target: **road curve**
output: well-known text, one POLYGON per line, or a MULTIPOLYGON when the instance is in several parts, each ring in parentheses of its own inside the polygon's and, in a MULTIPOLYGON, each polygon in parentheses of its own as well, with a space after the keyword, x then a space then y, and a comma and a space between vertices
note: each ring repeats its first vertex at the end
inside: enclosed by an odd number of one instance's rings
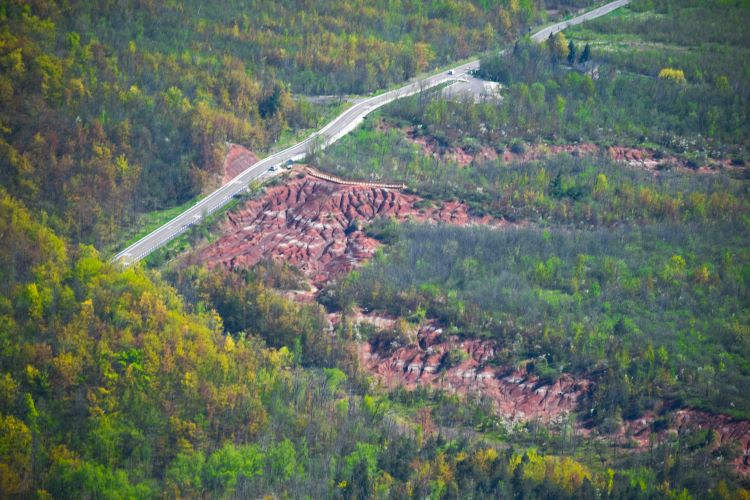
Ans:
MULTIPOLYGON (((172 239, 188 230, 191 225, 199 222, 207 216, 226 205, 234 196, 246 190, 249 183, 266 173, 271 167, 304 158, 311 147, 324 147, 334 142, 354 129, 372 111, 394 100, 408 96, 458 78, 467 72, 479 68, 479 60, 474 60, 451 69, 423 79, 411 82, 399 88, 358 102, 305 140, 286 149, 271 155, 259 161, 179 215, 115 255, 113 260, 127 266, 140 260, 172 239)), ((573 19, 550 26, 534 34, 531 38, 538 42, 547 39, 550 35, 568 27, 606 14, 628 3, 631 0, 618 0, 583 14, 573 19)))

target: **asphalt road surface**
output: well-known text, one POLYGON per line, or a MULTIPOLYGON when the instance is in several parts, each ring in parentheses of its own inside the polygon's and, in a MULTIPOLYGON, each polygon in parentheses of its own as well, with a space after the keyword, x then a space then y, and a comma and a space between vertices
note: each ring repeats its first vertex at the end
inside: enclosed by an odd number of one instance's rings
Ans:
MULTIPOLYGON (((168 242, 228 203, 232 197, 245 191, 249 183, 265 174, 273 167, 278 167, 290 161, 296 161, 305 157, 312 147, 324 147, 334 142, 354 129, 372 111, 394 100, 414 94, 449 81, 457 80, 469 71, 479 68, 479 60, 474 60, 444 72, 407 84, 399 88, 358 102, 321 129, 303 141, 282 151, 273 154, 254 164, 225 185, 219 188, 168 222, 118 253, 112 260, 127 266, 138 261, 168 242)), ((569 20, 545 28, 533 35, 532 39, 538 42, 546 40, 549 36, 568 27, 606 14, 628 3, 631 0, 618 0, 569 20)))
POLYGON ((568 27, 583 23, 583 22, 597 18, 607 14, 617 9, 630 3, 630 0, 618 0, 609 3, 580 15, 567 21, 563 21, 547 27, 535 33, 531 38, 537 42, 541 42, 558 32, 563 30, 568 27))

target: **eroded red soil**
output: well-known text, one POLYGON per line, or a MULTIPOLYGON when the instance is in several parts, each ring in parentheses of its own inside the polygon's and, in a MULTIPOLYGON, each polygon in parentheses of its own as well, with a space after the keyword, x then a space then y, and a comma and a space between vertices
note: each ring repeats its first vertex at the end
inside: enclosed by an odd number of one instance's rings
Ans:
POLYGON ((221 238, 200 252, 200 258, 212 266, 249 267, 264 259, 284 261, 298 268, 316 283, 321 283, 340 273, 348 272, 361 262, 370 259, 379 243, 365 234, 361 227, 377 218, 394 218, 399 221, 438 222, 463 225, 474 223, 494 223, 488 218, 475 218, 469 215, 467 205, 457 202, 446 202, 433 207, 417 208, 420 197, 385 188, 339 185, 302 174, 298 174, 283 185, 271 188, 261 199, 249 201, 240 210, 230 213, 221 238))
POLYGON ((528 373, 525 367, 515 368, 493 366, 490 362, 494 359, 497 347, 496 342, 489 340, 460 340, 456 338, 443 336, 441 328, 429 323, 418 331, 418 344, 397 348, 390 353, 385 346, 374 346, 366 342, 360 343, 360 359, 363 366, 389 388, 401 385, 410 388, 422 385, 443 389, 463 395, 478 393, 491 398, 499 414, 512 423, 536 419, 548 423, 559 419, 576 410, 581 399, 590 388, 591 382, 583 379, 577 380, 566 374, 551 384, 541 382, 539 378, 528 373), (448 366, 448 353, 457 350, 464 351, 467 359, 454 366, 448 366))
POLYGON ((222 186, 228 183, 235 177, 258 161, 259 159, 253 152, 242 146, 236 144, 232 144, 225 158, 223 170, 224 173, 222 181, 222 186))
MULTIPOLYGON (((725 415, 713 414, 690 408, 682 408, 672 411, 666 411, 665 415, 670 425, 668 429, 657 434, 663 434, 667 432, 678 433, 689 431, 711 429, 715 432, 717 440, 712 445, 717 447, 722 445, 736 443, 740 449, 740 455, 733 460, 736 470, 742 474, 746 475, 750 474, 750 421, 735 419, 725 415)), ((656 416, 650 411, 641 418, 625 423, 620 434, 641 449, 648 449, 650 437, 653 432, 653 426, 656 416)))
POLYGON ((690 409, 683 409, 676 412, 675 419, 680 429, 687 428, 712 429, 718 433, 719 439, 719 444, 723 444, 735 442, 739 444, 741 453, 734 461, 736 467, 742 474, 750 474, 750 421, 746 420, 737 420, 725 415, 718 415, 690 409))
MULTIPOLYGON (((466 205, 456 202, 447 202, 433 207, 419 208, 420 197, 385 188, 342 185, 296 173, 294 178, 277 187, 270 188, 261 199, 249 201, 237 212, 230 214, 222 232, 224 236, 200 252, 200 258, 213 266, 248 267, 266 259, 284 261, 297 267, 316 284, 323 284, 334 276, 349 271, 372 256, 379 243, 362 232, 362 226, 380 217, 392 217, 400 221, 439 222, 463 225, 477 223, 499 225, 503 222, 469 216, 466 205)), ((479 393, 492 399, 499 414, 511 422, 534 420, 551 423, 576 410, 594 382, 564 374, 553 383, 544 383, 524 367, 500 367, 491 363, 498 348, 494 341, 445 336, 436 324, 428 324, 407 334, 410 345, 391 348, 360 341, 359 350, 361 365, 388 387, 402 386, 413 388, 421 384, 466 395, 479 393), (449 367, 448 352, 464 351, 466 359, 449 367)), ((674 433, 687 428, 714 428, 718 437, 716 445, 736 442, 743 451, 734 463, 740 473, 750 474, 750 422, 685 408, 671 412, 669 427, 656 434, 674 433)), ((555 146, 537 146, 530 148, 521 156, 503 153, 505 161, 530 160, 552 154, 591 155, 601 154, 599 147, 592 144, 555 146)), ((657 415, 650 413, 637 420, 624 423, 618 435, 640 449, 648 448, 657 415)), ((651 170, 657 169, 659 163, 674 159, 661 157, 657 162, 654 152, 621 147, 610 147, 605 152, 615 159, 651 170)), ((225 161, 225 183, 258 160, 251 151, 232 145, 225 161)), ((393 330, 398 319, 374 316, 359 311, 349 320, 371 323, 379 329, 393 330)), ((295 300, 314 301, 315 291, 287 291, 295 300)), ((476 158, 462 150, 450 152, 458 163, 467 164, 476 158)), ((479 152, 491 160, 494 151, 479 152)), ((432 147, 427 139, 422 146, 432 147)))
MULTIPOLYGON (((460 147, 446 147, 442 145, 432 136, 424 136, 417 134, 413 126, 405 129, 406 136, 409 140, 419 145, 424 155, 436 159, 440 159, 456 163, 461 166, 465 166, 475 161, 492 161, 498 159, 498 153, 492 148, 484 146, 478 152, 472 152, 460 147)), ((390 128, 385 123, 381 121, 380 127, 384 129, 390 128)))
MULTIPOLYGON (((675 155, 662 153, 650 148, 637 148, 625 146, 615 146, 603 147, 593 143, 571 144, 526 144, 522 153, 515 153, 507 148, 500 153, 489 147, 484 146, 477 151, 472 151, 456 146, 446 147, 430 135, 420 135, 414 127, 408 127, 402 130, 408 139, 418 145, 426 156, 453 162, 463 167, 474 162, 493 161, 499 158, 508 163, 533 161, 560 154, 568 154, 572 156, 590 156, 605 155, 617 161, 654 172, 662 169, 688 171, 702 173, 714 173, 721 169, 734 168, 729 160, 707 159, 704 164, 691 166, 686 158, 675 155)), ((382 120, 377 126, 384 131, 393 127, 382 120)))
MULTIPOLYGON (((515 368, 495 366, 491 363, 499 346, 492 340, 460 340, 456 337, 444 336, 441 328, 434 324, 427 324, 419 329, 416 342, 406 346, 393 347, 373 342, 361 342, 358 347, 361 365, 389 388, 400 386, 412 388, 422 385, 447 390, 463 396, 479 393, 492 399, 498 414, 511 423, 533 420, 552 423, 577 410, 582 399, 593 387, 595 381, 577 378, 565 373, 553 383, 546 383, 527 371, 527 365, 515 368), (452 367, 448 364, 447 352, 462 350, 466 355, 466 360, 452 367)), ((692 430, 713 429, 716 436, 713 447, 733 443, 740 447, 740 455, 732 461, 739 473, 750 474, 750 421, 734 419, 725 415, 717 415, 689 408, 661 411, 668 423, 666 428, 655 431, 656 412, 648 412, 640 419, 624 422, 619 431, 612 436, 622 445, 644 450, 649 448, 652 435, 662 440, 669 433, 674 434, 692 430)), ((357 321, 375 324, 368 316, 378 319, 377 315, 364 315, 360 312, 356 316, 357 321)), ((592 432, 579 423, 579 430, 586 436, 592 432)))

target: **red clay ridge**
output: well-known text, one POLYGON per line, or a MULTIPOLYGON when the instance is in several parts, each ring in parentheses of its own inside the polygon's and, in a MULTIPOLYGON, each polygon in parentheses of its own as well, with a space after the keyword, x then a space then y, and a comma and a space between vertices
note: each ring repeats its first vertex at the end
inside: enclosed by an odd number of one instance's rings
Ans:
POLYGON ((259 159, 253 152, 242 146, 236 144, 232 144, 225 158, 223 169, 224 175, 222 181, 222 186, 228 183, 238 175, 251 166, 259 161, 259 159))
MULTIPOLYGON (((684 431, 712 429, 715 433, 715 439, 711 445, 715 449, 721 445, 735 443, 739 448, 740 454, 731 461, 737 472, 745 476, 750 475, 750 420, 736 419, 726 415, 710 413, 692 408, 682 408, 674 410, 665 410, 664 414, 669 422, 668 430, 656 433, 661 440, 667 432, 680 433, 684 431)), ((653 410, 632 421, 626 421, 619 434, 622 441, 629 441, 639 449, 648 449, 653 433, 653 424, 657 417, 653 410)))
POLYGON ((222 231, 224 236, 200 252, 200 258, 211 266, 222 265, 232 268, 252 266, 264 259, 284 261, 300 269, 316 283, 325 282, 335 275, 351 270, 361 262, 370 259, 379 243, 365 234, 360 227, 378 218, 394 218, 399 221, 438 222, 461 225, 476 223, 490 224, 494 221, 488 217, 478 218, 469 215, 467 205, 455 201, 442 203, 432 208, 415 208, 421 197, 382 187, 341 185, 304 175, 290 180, 283 185, 270 188, 262 199, 249 201, 237 211, 229 214, 222 231))
POLYGON ((564 374, 551 384, 544 383, 537 377, 527 372, 525 368, 494 367, 490 362, 495 357, 496 343, 490 340, 458 340, 454 338, 445 339, 440 328, 432 323, 422 327, 418 333, 419 343, 399 348, 390 353, 374 351, 369 343, 361 343, 359 347, 362 366, 377 377, 386 387, 403 386, 410 389, 422 385, 444 389, 465 396, 476 392, 491 398, 498 413, 510 422, 537 420, 549 423, 557 420, 578 409, 579 403, 591 386, 591 382, 564 374), (455 366, 446 366, 445 354, 456 349, 466 352, 466 360, 455 366))
POLYGON ((691 167, 689 162, 682 156, 660 152, 654 149, 643 147, 639 148, 620 145, 608 146, 601 146, 595 143, 557 144, 542 143, 538 144, 525 144, 523 152, 515 153, 508 148, 499 153, 493 148, 485 146, 475 151, 457 146, 445 146, 432 135, 421 135, 415 127, 398 128, 382 119, 375 125, 379 131, 397 129, 402 131, 407 139, 419 146, 425 156, 452 162, 460 166, 465 166, 475 162, 494 161, 500 157, 506 163, 518 162, 523 163, 562 154, 567 154, 577 157, 604 155, 614 160, 655 173, 662 168, 688 172, 693 172, 706 174, 715 173, 723 169, 737 169, 729 159, 719 159, 709 158, 702 160, 701 164, 691 167))
MULTIPOLYGON (((429 323, 419 329, 417 343, 392 350, 385 346, 363 342, 358 345, 361 366, 376 377, 388 388, 403 387, 412 389, 420 385, 443 389, 465 396, 478 393, 491 398, 497 412, 511 423, 533 420, 550 423, 580 409, 579 404, 595 383, 585 378, 576 378, 569 374, 563 374, 552 383, 546 383, 527 371, 527 365, 516 367, 501 367, 491 364, 499 345, 493 340, 459 340, 454 337, 446 337, 435 323, 429 323), (456 366, 447 366, 445 356, 450 350, 463 350, 467 359, 456 366)), ((668 424, 666 429, 654 432, 654 423, 657 418, 656 411, 646 412, 641 418, 626 421, 610 438, 615 438, 621 444, 643 450, 648 448, 654 435, 660 440, 665 438, 666 434, 699 429, 710 429, 715 432, 714 449, 721 445, 736 443, 741 453, 731 461, 735 469, 741 475, 750 475, 750 421, 709 413, 691 408, 668 409, 662 408, 660 412, 667 417, 668 424)), ((589 436, 593 433, 580 421, 575 425, 583 434, 589 436)))

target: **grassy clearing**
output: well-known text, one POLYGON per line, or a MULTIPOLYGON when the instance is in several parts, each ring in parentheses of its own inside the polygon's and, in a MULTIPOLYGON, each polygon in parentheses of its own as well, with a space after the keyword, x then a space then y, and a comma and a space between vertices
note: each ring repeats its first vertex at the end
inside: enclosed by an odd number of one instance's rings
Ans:
POLYGON ((133 229, 140 228, 136 231, 128 231, 129 239, 120 246, 126 247, 131 245, 168 222, 172 219, 191 207, 200 201, 201 197, 196 197, 180 205, 166 209, 151 212, 141 215, 140 219, 133 229))

